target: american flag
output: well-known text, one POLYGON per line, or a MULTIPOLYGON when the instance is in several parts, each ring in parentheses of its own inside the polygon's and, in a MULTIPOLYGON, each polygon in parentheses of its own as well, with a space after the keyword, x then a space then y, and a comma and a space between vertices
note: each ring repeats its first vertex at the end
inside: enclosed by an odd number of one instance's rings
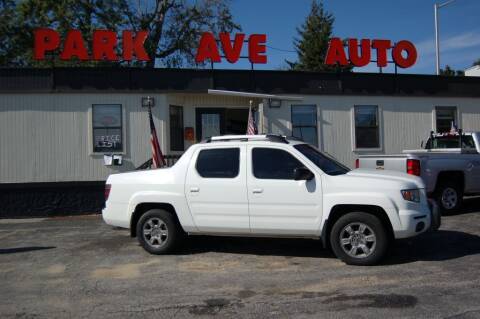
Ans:
POLYGON ((249 113, 247 129, 247 135, 254 135, 258 134, 257 124, 256 126, 253 110, 251 104, 249 108, 249 113))
POLYGON ((454 122, 455 121, 451 121, 451 125, 450 134, 456 134, 458 131, 457 127, 454 122))
POLYGON ((159 142, 157 136, 155 127, 151 110, 151 107, 148 108, 149 122, 150 122, 151 138, 150 136, 152 151, 152 164, 154 168, 158 168, 166 165, 165 160, 160 148, 159 142))

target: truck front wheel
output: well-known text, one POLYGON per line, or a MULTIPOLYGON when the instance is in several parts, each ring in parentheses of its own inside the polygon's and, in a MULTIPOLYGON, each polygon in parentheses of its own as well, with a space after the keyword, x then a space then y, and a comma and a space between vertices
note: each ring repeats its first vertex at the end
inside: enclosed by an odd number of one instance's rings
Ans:
POLYGON ((164 254, 172 251, 180 241, 183 235, 183 232, 175 219, 170 212, 160 209, 151 209, 141 216, 136 226, 136 230, 137 238, 141 246, 147 251, 152 254, 164 254))
POLYGON ((347 264, 354 265, 372 265, 376 264, 385 256, 388 246, 389 237, 384 226, 379 218, 371 214, 362 212, 351 212, 339 218, 333 226, 330 235, 330 241, 332 249, 336 256, 347 264))

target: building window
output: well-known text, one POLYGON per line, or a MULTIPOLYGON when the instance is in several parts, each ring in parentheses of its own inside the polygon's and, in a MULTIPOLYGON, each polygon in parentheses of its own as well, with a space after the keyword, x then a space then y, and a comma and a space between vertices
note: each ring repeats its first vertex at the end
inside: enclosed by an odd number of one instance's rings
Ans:
POLYGON ((119 152, 123 151, 122 124, 122 106, 118 104, 96 104, 92 105, 93 137, 93 152, 119 152))
POLYGON ((240 148, 226 148, 224 149, 212 149, 200 151, 197 159, 196 166, 197 171, 201 177, 208 178, 233 178, 239 175, 239 162, 240 148))
POLYGON ((305 167, 302 163, 289 153, 283 150, 270 148, 254 148, 252 151, 253 175, 258 179, 273 179, 294 180, 294 172, 296 168, 305 167))
POLYGON ((452 127, 452 122, 456 127, 457 123, 457 108, 455 107, 436 107, 436 128, 438 133, 443 133, 448 132, 450 131, 452 127))
POLYGON ((354 109, 355 135, 355 149, 376 149, 380 148, 380 138, 379 127, 378 110, 378 106, 355 106, 354 109))
POLYGON ((170 137, 170 151, 184 151, 184 138, 183 133, 184 129, 183 120, 183 107, 171 105, 169 109, 170 137))
POLYGON ((317 109, 316 105, 292 105, 291 109, 292 127, 292 136, 293 136, 315 146, 318 146, 317 125, 317 109))

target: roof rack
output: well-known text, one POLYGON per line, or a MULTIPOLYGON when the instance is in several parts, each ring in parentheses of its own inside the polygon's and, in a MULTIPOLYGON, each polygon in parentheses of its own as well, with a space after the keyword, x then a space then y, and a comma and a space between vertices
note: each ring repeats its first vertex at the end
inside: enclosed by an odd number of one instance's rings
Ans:
POLYGON ((248 141, 267 141, 280 143, 289 144, 288 140, 285 136, 272 134, 267 134, 265 135, 228 135, 211 137, 205 140, 204 143, 220 142, 237 141, 247 142, 248 141))

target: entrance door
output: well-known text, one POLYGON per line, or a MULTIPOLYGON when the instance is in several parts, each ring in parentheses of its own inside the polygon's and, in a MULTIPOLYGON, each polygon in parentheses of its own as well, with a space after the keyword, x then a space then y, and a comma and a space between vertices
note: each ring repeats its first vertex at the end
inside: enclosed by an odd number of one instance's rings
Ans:
POLYGON ((214 136, 223 135, 244 135, 246 134, 248 118, 248 108, 196 108, 196 132, 198 141, 214 136))
POLYGON ((222 135, 225 129, 225 108, 196 108, 196 132, 198 141, 214 136, 222 135))

